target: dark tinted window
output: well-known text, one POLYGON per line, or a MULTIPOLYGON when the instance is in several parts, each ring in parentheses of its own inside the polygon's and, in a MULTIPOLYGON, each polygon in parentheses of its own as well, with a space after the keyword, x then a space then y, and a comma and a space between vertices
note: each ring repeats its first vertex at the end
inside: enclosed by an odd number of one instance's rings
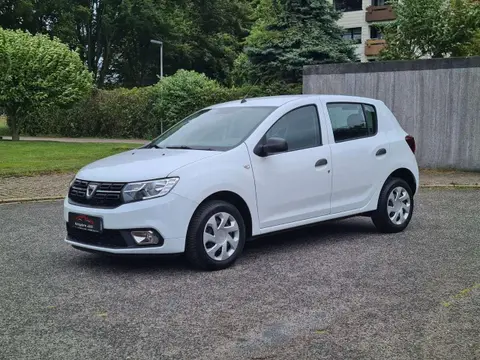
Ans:
POLYGON ((383 39, 383 35, 380 28, 377 26, 371 26, 370 29, 370 38, 373 39, 383 39))
POLYGON ((362 0, 334 0, 335 9, 338 11, 346 11, 344 12, 351 11, 358 11, 362 10, 362 0))
POLYGON ((372 136, 376 134, 377 128, 377 117, 375 109, 373 106, 365 104, 345 103, 329 103, 327 106, 335 140, 335 142, 339 142, 372 136))
POLYGON ((375 134, 377 130, 377 116, 376 111, 374 107, 370 105, 365 104, 363 105, 364 109, 364 111, 368 132, 369 130, 368 135, 370 136, 375 134))
POLYGON ((345 29, 343 36, 344 39, 348 41, 350 41, 355 44, 360 44, 361 42, 361 35, 362 29, 360 28, 352 28, 348 29, 345 29))
POLYGON ((266 139, 273 137, 279 137, 285 139, 288 144, 289 151, 292 151, 309 148, 321 145, 321 141, 319 121, 317 110, 314 105, 309 105, 294 110, 286 114, 275 123, 266 134, 266 139))

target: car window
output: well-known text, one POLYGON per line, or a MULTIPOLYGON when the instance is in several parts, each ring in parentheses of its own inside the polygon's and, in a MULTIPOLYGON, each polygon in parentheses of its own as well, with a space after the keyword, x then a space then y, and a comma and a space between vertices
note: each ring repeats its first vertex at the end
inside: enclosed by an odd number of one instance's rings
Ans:
POLYGON ((154 146, 165 148, 176 148, 180 147, 200 150, 205 149, 223 151, 228 150, 237 146, 247 138, 266 117, 276 109, 276 107, 258 107, 239 106, 235 107, 230 107, 207 109, 199 111, 191 115, 174 126, 150 143, 149 147, 154 146))
POLYGON ((364 111, 366 120, 367 128, 369 131, 369 135, 373 135, 376 133, 377 129, 377 116, 375 108, 371 105, 364 104, 364 111))
POLYGON ((371 105, 355 103, 328 103, 327 107, 333 131, 335 142, 339 142, 367 137, 375 135, 377 130, 377 117, 375 108, 371 105))
POLYGON ((316 106, 312 105, 308 105, 291 111, 279 119, 269 130, 266 134, 266 139, 274 137, 279 137, 285 139, 288 144, 288 151, 292 151, 309 148, 321 145, 321 138, 318 114, 316 106))

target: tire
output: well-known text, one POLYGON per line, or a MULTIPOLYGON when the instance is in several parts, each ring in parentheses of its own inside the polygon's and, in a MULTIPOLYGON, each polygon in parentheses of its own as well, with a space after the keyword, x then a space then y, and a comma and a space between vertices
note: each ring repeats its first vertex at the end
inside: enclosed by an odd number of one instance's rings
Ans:
POLYGON ((246 229, 244 220, 241 214, 236 207, 229 203, 224 201, 213 200, 201 205, 196 211, 191 219, 187 234, 185 254, 187 259, 191 265, 197 268, 211 271, 224 269, 233 265, 242 252, 245 244, 246 236, 246 229), (225 228, 221 227, 224 223, 225 228))
POLYGON ((372 220, 377 229, 381 232, 386 233, 397 233, 403 231, 411 221, 414 209, 414 200, 413 193, 407 182, 399 178, 389 178, 382 188, 379 198, 377 209, 372 215, 372 220))

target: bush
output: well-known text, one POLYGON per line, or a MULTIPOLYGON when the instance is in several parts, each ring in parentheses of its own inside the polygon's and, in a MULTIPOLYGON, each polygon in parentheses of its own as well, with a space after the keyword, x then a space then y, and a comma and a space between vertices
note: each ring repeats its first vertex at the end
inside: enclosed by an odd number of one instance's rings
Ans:
POLYGON ((32 135, 57 135, 73 137, 139 138, 141 139, 157 137, 161 132, 163 126, 164 131, 187 116, 198 110, 217 103, 241 99, 246 95, 253 97, 288 94, 301 94, 301 85, 271 84, 267 86, 246 86, 228 88, 222 87, 219 83, 193 71, 180 70, 176 74, 165 78, 159 83, 153 86, 143 88, 104 90, 96 90, 89 99, 79 103, 70 110, 54 109, 40 110, 23 122, 23 132, 32 135))
POLYGON ((41 134, 46 135, 58 135, 70 137, 144 138, 153 135, 152 126, 152 118, 151 87, 127 89, 122 88, 111 90, 96 90, 88 100, 79 103, 70 110, 56 109, 38 110, 34 116, 43 120, 38 122, 32 117, 24 121, 24 132, 33 135, 41 134))
POLYGON ((163 122, 163 130, 165 130, 190 114, 200 109, 220 101, 225 97, 225 92, 218 82, 210 79, 206 76, 193 71, 179 70, 175 75, 165 78, 157 84, 152 89, 154 107, 154 115, 157 120, 156 129, 160 132, 163 122))

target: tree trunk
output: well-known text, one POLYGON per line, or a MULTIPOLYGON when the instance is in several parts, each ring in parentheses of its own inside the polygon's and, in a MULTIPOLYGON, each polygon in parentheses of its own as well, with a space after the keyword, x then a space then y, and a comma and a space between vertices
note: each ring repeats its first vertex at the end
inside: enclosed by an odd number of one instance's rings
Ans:
POLYGON ((101 68, 99 73, 97 85, 99 88, 103 88, 105 80, 106 75, 110 65, 111 60, 110 53, 111 52, 110 48, 111 44, 107 41, 103 54, 103 60, 101 68))
POLYGON ((19 141, 19 127, 17 123, 17 119, 16 116, 12 115, 9 115, 7 112, 7 118, 9 123, 11 127, 10 130, 11 130, 12 138, 13 141, 19 141))

